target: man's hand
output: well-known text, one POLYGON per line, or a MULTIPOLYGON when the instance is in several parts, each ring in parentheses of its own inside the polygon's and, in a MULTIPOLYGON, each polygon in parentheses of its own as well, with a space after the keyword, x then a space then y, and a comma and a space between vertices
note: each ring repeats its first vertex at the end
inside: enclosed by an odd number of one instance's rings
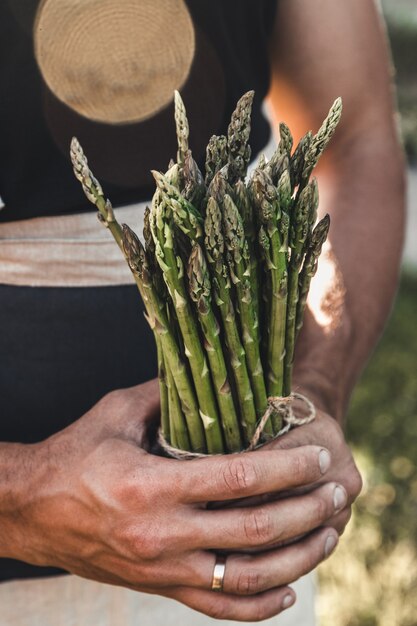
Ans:
POLYGON ((288 450, 299 447, 314 445, 324 446, 330 452, 332 461, 329 469, 324 477, 320 477, 316 482, 308 486, 297 489, 295 493, 310 492, 314 498, 314 489, 323 485, 324 481, 342 484, 347 494, 347 499, 343 507, 338 507, 337 513, 330 519, 326 521, 326 525, 330 525, 342 534, 351 516, 351 506, 361 491, 362 481, 360 474, 356 466, 350 449, 347 444, 342 430, 335 420, 323 411, 318 410, 315 420, 309 424, 293 429, 267 446, 268 449, 281 450, 288 450))
MULTIPOLYGON (((178 461, 149 455, 147 432, 155 421, 159 410, 157 385, 154 381, 134 388, 109 394, 81 419, 43 443, 30 446, 0 445, 0 460, 4 470, 0 484, 1 556, 23 560, 35 564, 61 567, 80 576, 174 598, 213 617, 251 621, 271 617, 294 602, 294 593, 287 585, 312 569, 331 552, 337 542, 337 533, 326 525, 335 519, 335 492, 342 496, 336 508, 344 509, 346 496, 342 487, 323 481, 332 460, 324 446, 308 445, 286 450, 269 450, 189 461, 178 461), (297 488, 309 484, 318 485, 313 493, 253 507, 218 510, 207 508, 208 501, 226 501, 297 488), (228 552, 223 594, 210 591, 215 559, 213 550, 228 552), (280 549, 252 555, 239 553, 250 548, 264 548, 300 535, 307 536, 301 542, 280 549)), ((329 440, 330 445, 337 454, 339 449, 329 440)))

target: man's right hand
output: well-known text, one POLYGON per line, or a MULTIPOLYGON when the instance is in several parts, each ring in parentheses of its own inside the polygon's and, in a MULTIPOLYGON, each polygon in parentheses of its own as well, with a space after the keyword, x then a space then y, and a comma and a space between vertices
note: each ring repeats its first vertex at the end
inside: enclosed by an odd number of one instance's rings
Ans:
POLYGON ((312 493, 246 508, 209 509, 206 503, 232 500, 290 489, 318 481, 331 465, 328 450, 311 445, 285 450, 262 451, 186 461, 178 461, 154 456, 148 452, 147 431, 158 418, 158 392, 156 380, 133 388, 110 393, 77 422, 42 443, 33 445, 4 444, 0 446, 0 460, 5 470, 0 486, 0 522, 3 529, 0 541, 0 555, 43 566, 55 566, 87 578, 173 598, 215 618, 254 621, 271 617, 293 603, 296 594, 287 585, 311 570, 332 551, 338 540, 337 532, 325 524, 344 504, 345 490, 334 483, 325 484, 312 493), (223 593, 210 591, 217 551, 228 553, 223 593), (264 548, 309 533, 306 538, 293 544, 257 554, 238 553, 249 549, 264 548))

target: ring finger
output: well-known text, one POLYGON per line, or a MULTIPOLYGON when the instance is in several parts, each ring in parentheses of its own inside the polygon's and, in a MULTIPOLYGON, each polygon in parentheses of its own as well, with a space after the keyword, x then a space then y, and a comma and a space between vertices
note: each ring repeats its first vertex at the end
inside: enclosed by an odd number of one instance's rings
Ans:
MULTIPOLYGON (((322 561, 330 555, 338 543, 338 534, 334 529, 329 527, 316 530, 307 537, 293 544, 259 554, 247 554, 231 553, 226 557, 225 566, 220 576, 222 591, 227 594, 238 595, 252 595, 290 584, 313 569, 322 561)), ((176 583, 200 589, 211 590, 215 576, 215 564, 221 561, 215 554, 208 552, 202 552, 198 553, 190 553, 188 560, 183 558, 181 572, 176 567, 176 583)))

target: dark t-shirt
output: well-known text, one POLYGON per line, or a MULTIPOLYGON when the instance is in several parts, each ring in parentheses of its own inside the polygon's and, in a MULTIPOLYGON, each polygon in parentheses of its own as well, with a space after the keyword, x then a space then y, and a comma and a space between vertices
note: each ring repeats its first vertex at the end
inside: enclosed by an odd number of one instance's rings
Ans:
MULTIPOLYGON (((269 86, 268 39, 272 26, 276 0, 163 0, 102 0, 98 2, 46 0, 2 0, 0 7, 0 194, 5 206, 0 212, 0 223, 40 216, 51 216, 95 210, 85 198, 72 172, 68 152, 71 137, 76 134, 84 148, 94 171, 115 206, 150 198, 154 188, 149 169, 165 170, 176 149, 171 89, 178 87, 185 102, 190 123, 190 142, 195 158, 202 166, 206 143, 212 134, 225 133, 231 112, 240 96, 249 89, 256 89, 250 145, 254 156, 268 141, 270 130, 260 108, 269 86)), ((59 288, 37 288, 0 285, 0 441, 38 442, 79 418, 109 390, 137 384, 156 376, 155 342, 142 314, 142 306, 135 287, 59 288)), ((0 580, 53 574, 58 571, 0 559, 0 580)))

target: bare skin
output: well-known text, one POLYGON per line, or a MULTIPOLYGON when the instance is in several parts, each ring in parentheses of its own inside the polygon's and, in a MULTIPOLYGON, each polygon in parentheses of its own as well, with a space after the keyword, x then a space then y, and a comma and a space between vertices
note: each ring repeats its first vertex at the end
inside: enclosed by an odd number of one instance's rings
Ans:
POLYGON ((0 445, 0 555, 39 564, 59 566, 85 577, 171 597, 211 616, 246 621, 264 619, 281 612, 286 595, 294 602, 295 594, 287 585, 313 568, 330 552, 350 517, 351 505, 361 489, 361 480, 340 427, 351 390, 385 323, 396 287, 403 230, 403 162, 394 127, 385 42, 371 0, 350 0, 342 3, 331 0, 280 0, 271 53, 273 75, 271 97, 273 112, 301 133, 310 128, 316 129, 336 96, 344 99, 343 123, 335 136, 320 173, 321 209, 332 214, 330 265, 338 271, 315 279, 317 299, 308 312, 296 355, 296 386, 310 396, 320 409, 316 422, 293 431, 260 452, 180 463, 148 454, 147 428, 157 419, 158 403, 155 382, 105 396, 89 413, 59 434, 36 446, 0 445), (215 559, 211 549, 229 552, 222 595, 209 590, 215 559), (207 509, 207 502, 246 498, 246 508, 207 509), (319 454, 328 450, 330 466, 320 471, 319 454), (249 499, 278 492, 280 497, 277 501, 249 499), (282 546, 260 553, 241 553, 254 549, 258 551, 278 544, 282 546))

